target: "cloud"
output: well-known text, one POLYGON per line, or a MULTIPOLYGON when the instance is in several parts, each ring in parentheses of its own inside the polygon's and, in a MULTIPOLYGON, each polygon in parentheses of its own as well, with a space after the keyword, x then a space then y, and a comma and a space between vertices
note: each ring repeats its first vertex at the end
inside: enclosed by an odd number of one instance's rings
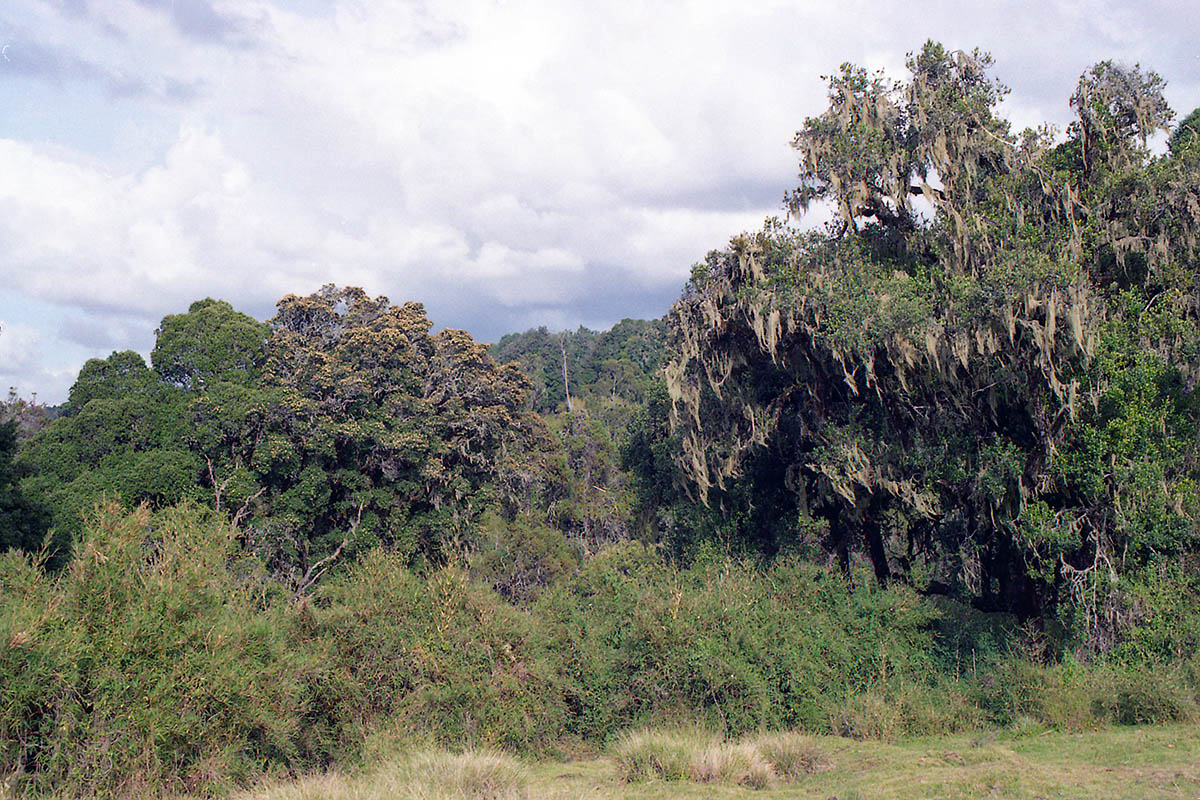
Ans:
POLYGON ((209 3, 204 0, 136 0, 143 6, 161 11, 169 17, 173 25, 184 35, 202 41, 226 41, 233 38, 243 30, 243 22, 234 16, 220 13, 209 3))
POLYGON ((4 364, 6 369, 15 373, 35 365, 41 354, 41 336, 36 329, 23 325, 0 320, 0 364, 4 364))
POLYGON ((55 369, 45 363, 44 336, 39 330, 30 326, 0 318, 0 389, 6 397, 8 391, 15 390, 20 396, 27 397, 38 395, 54 404, 65 398, 78 370, 77 366, 55 369))
POLYGON ((1182 31, 1200 24, 1190 4, 1055 0, 1036 7, 1012 1, 973 6, 930 0, 917 15, 909 3, 825 4, 776 0, 740 6, 695 0, 674 4, 379 0, 113 0, 88 4, 17 0, 0 15, 0 38, 21 61, 5 77, 37 98, 22 108, 32 122, 0 146, 0 280, 22 296, 57 309, 61 319, 39 330, 46 359, 78 357, 78 347, 147 349, 158 319, 211 295, 264 318, 283 294, 312 292, 327 282, 364 286, 370 293, 425 302, 436 324, 467 329, 484 338, 534 325, 605 325, 625 316, 658 316, 678 294, 693 262, 780 209, 798 169, 788 142, 805 117, 825 108, 824 75, 846 60, 901 74, 905 54, 929 38, 995 53, 997 75, 1015 88, 1005 106, 1018 125, 1068 120, 1067 100, 1081 71, 1102 57, 1144 62, 1172 80, 1169 96, 1184 113, 1200 103, 1200 71, 1182 31), (89 113, 48 117, 43 108, 77 108, 83 101, 89 113))

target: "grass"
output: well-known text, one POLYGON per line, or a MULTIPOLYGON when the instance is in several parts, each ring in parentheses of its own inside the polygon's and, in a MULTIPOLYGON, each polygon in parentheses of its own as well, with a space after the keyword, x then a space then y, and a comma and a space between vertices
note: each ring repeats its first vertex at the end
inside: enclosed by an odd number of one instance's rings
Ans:
POLYGON ((736 785, 762 789, 787 782, 793 782, 826 768, 829 762, 823 750, 813 737, 791 732, 761 735, 730 741, 693 729, 633 731, 622 735, 611 749, 611 755, 621 779, 628 783, 659 780, 674 781, 688 780, 696 783, 736 785))
POLYGON ((443 751, 421 751, 391 763, 370 775, 349 778, 333 775, 314 776, 293 782, 266 787, 242 796, 240 800, 460 800, 523 800, 528 797, 529 778, 526 768, 513 757, 493 752, 450 753, 443 751))
POLYGON ((1200 796, 1200 724, 1176 724, 1071 733, 1026 727, 1019 733, 1007 731, 912 739, 886 743, 784 733, 754 736, 728 742, 692 730, 646 731, 625 735, 602 757, 570 762, 543 762, 526 766, 497 754, 426 753, 391 763, 371 774, 351 777, 326 776, 260 789, 235 800, 381 800, 385 798, 498 798, 523 798, 625 800, 724 798, 824 798, 887 800, 974 798, 1109 798, 1116 800, 1151 798, 1192 798, 1200 796), (753 777, 764 764, 771 766, 769 781, 753 777), (651 766, 656 752, 663 767, 651 766))

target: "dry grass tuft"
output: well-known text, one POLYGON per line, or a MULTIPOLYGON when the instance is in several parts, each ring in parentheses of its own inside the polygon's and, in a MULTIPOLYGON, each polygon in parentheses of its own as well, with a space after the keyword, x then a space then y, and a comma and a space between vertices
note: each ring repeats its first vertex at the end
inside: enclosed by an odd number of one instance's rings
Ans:
POLYGON ((337 775, 313 776, 285 784, 268 787, 244 797, 240 800, 525 800, 528 796, 528 775, 526 769, 514 758, 494 752, 469 752, 456 754, 442 751, 423 751, 411 755, 370 775, 352 779, 337 775))
POLYGON ((773 769, 780 779, 793 782, 798 781, 807 776, 832 769, 833 764, 814 737, 790 731, 757 735, 751 739, 753 746, 761 756, 773 769))
POLYGON ((473 800, 523 800, 527 795, 526 785, 528 780, 524 767, 515 758, 495 752, 471 752, 456 754, 434 751, 419 754, 412 758, 407 771, 411 782, 421 786, 433 787, 438 793, 433 797, 469 798, 473 800))
POLYGON ((766 788, 775 782, 776 774, 771 764, 767 762, 755 747, 748 743, 715 742, 704 749, 694 754, 689 765, 689 777, 695 782, 736 784, 753 788, 766 788))
POLYGON ((711 736, 698 730, 676 729, 672 730, 641 730, 628 732, 620 736, 611 751, 621 778, 626 782, 654 780, 684 780, 690 777, 693 758, 699 752, 708 748, 713 740, 711 736))
POLYGON ((735 741, 727 741, 699 730, 642 730, 625 734, 611 750, 621 779, 628 783, 655 780, 675 781, 690 780, 699 783, 737 785, 752 788, 767 788, 781 782, 794 782, 833 766, 814 738, 791 732, 758 735, 735 741))

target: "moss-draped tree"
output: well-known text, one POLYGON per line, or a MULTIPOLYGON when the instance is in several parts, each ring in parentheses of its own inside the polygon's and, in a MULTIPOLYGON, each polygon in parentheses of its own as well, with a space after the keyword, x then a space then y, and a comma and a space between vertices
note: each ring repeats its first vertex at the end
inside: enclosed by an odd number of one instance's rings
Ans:
POLYGON ((775 219, 699 264, 669 319, 675 356, 666 369, 683 467, 701 499, 749 510, 744 534, 771 549, 809 541, 847 565, 861 554, 881 581, 897 577, 972 597, 979 605, 1028 616, 1058 613, 1099 648, 1136 612, 1131 597, 1150 580, 1195 580, 1186 574, 1200 516, 1196 492, 1196 431, 1200 410, 1192 391, 1198 342, 1196 234, 1200 227, 1200 160, 1184 134, 1166 155, 1152 156, 1146 142, 1171 121, 1157 74, 1101 63, 1084 75, 1070 103, 1078 116, 1060 143, 1049 128, 1014 133, 995 108, 1007 90, 989 76, 990 58, 929 44, 907 61, 911 76, 902 83, 846 64, 829 81, 829 109, 805 122, 792 144, 801 157, 799 187, 787 198, 794 213, 828 202, 834 219, 823 231, 801 232, 775 219))

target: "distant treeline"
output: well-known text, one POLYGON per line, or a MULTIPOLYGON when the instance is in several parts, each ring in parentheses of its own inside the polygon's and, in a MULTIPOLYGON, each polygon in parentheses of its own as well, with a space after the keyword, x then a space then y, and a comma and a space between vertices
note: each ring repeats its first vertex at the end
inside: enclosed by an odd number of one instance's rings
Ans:
POLYGON ((581 327, 577 330, 552 333, 544 326, 524 332, 505 335, 491 347, 491 353, 498 362, 517 361, 531 381, 530 394, 534 410, 542 414, 549 414, 567 407, 568 392, 573 403, 620 399, 632 403, 644 402, 652 388, 663 359, 667 330, 664 320, 649 321, 625 319, 606 332, 597 332, 581 327))

